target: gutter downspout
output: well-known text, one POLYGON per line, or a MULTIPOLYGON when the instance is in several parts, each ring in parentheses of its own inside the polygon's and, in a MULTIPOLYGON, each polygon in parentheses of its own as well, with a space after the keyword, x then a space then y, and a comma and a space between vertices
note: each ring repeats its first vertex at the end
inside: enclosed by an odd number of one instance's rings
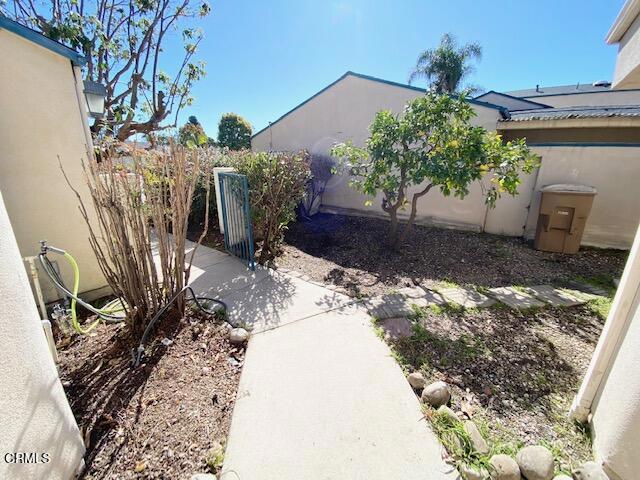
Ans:
POLYGON ((72 64, 72 74, 73 72, 77 101, 80 115, 80 119, 83 129, 86 142, 87 160, 92 160, 94 157, 94 147, 91 132, 87 121, 88 113, 84 92, 84 86, 82 78, 82 73, 80 67, 72 64))
POLYGON ((592 411, 593 404, 596 397, 602 389, 605 376, 616 356, 618 349, 633 313, 631 309, 640 290, 640 228, 638 228, 624 271, 609 314, 589 366, 578 393, 575 397, 569 412, 571 418, 583 423, 587 422, 592 411))

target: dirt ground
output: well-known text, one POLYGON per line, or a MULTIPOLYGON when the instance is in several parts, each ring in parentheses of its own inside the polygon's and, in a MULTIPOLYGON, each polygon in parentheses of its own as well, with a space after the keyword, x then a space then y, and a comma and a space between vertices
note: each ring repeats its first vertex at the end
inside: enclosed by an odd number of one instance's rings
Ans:
MULTIPOLYGON (((495 453, 514 453, 522 444, 546 444, 556 456, 560 471, 566 471, 591 457, 590 441, 584 428, 567 419, 567 412, 588 365, 603 325, 611 298, 604 298, 599 302, 572 308, 545 308, 521 313, 499 305, 491 308, 466 310, 452 306, 423 309, 411 320, 414 334, 410 337, 387 339, 398 361, 407 372, 422 370, 428 382, 443 380, 453 387, 453 409, 465 412, 475 420, 488 437, 495 453)), ((277 259, 277 266, 305 273, 313 280, 342 286, 353 296, 373 296, 391 292, 401 287, 419 285, 433 287, 441 281, 477 287, 522 286, 549 283, 560 286, 570 281, 593 282, 613 293, 612 279, 621 275, 627 255, 624 251, 583 248, 577 255, 563 255, 536 251, 523 239, 418 226, 409 235, 401 252, 393 252, 384 244, 388 223, 379 219, 320 214, 311 221, 292 224, 287 232, 283 255, 277 259)))
POLYGON ((567 418, 567 413, 588 365, 604 322, 589 306, 567 308, 549 308, 523 313, 502 307, 468 311, 452 308, 422 310, 414 320, 414 336, 388 340, 399 362, 407 371, 422 371, 429 382, 443 380, 452 387, 452 409, 467 413, 484 427, 497 452, 514 453, 523 444, 547 444, 566 471, 591 458, 590 441, 584 430, 567 418))
POLYGON ((314 280, 344 287, 352 296, 373 296, 389 292, 395 289, 416 284, 428 286, 440 281, 447 281, 462 285, 472 285, 486 287, 548 283, 559 283, 577 278, 614 277, 621 274, 628 252, 585 248, 575 255, 556 254, 536 251, 524 239, 420 226, 416 226, 408 236, 405 246, 398 252, 391 252, 385 243, 388 223, 381 219, 324 214, 318 214, 310 221, 291 224, 287 232, 283 255, 276 259, 277 266, 303 272, 314 280))
POLYGON ((60 351, 60 375, 73 411, 87 445, 85 479, 188 479, 193 473, 210 471, 205 459, 211 459, 211 449, 218 443, 224 445, 228 432, 245 351, 229 344, 225 327, 217 324, 209 317, 191 317, 180 321, 166 322, 160 326, 154 348, 141 366, 135 369, 130 368, 132 344, 124 334, 124 327, 117 325, 100 325, 94 333, 77 338, 67 347, 60 351), (164 337, 174 340, 168 347, 159 341, 164 337))

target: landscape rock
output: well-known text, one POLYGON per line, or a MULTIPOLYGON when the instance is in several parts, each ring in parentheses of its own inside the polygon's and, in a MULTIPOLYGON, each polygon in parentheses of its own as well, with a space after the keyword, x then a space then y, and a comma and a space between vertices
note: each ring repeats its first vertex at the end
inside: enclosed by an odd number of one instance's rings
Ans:
POLYGON ((459 417, 456 414, 452 409, 445 405, 441 405, 437 410, 437 412, 443 415, 446 415, 453 423, 458 422, 460 421, 459 417))
POLYGON ((573 479, 576 480, 608 480, 608 477, 605 473, 603 469, 597 462, 590 461, 583 464, 572 473, 573 479))
POLYGON ((209 473, 195 473, 197 474, 193 474, 190 478, 190 480, 215 480, 218 478, 214 475, 209 473))
POLYGON ((484 469, 479 470, 471 466, 467 465, 462 465, 459 469, 459 473, 464 480, 484 480, 488 477, 488 472, 484 469))
POLYGON ((408 375, 407 379, 409 383, 412 387, 413 388, 417 390, 424 388, 426 381, 423 375, 419 372, 413 372, 408 375))
POLYGON ((553 480, 573 480, 572 478, 566 475, 562 474, 560 474, 553 478, 553 480))
POLYGON ((240 345, 246 343, 249 337, 248 331, 243 328, 233 328, 229 333, 229 338, 231 343, 235 345, 240 345))
POLYGON ((550 451, 546 448, 539 445, 525 447, 518 452, 516 456, 516 461, 520 469, 522 475, 528 480, 552 480, 554 473, 554 458, 550 451))
POLYGON ((480 432, 474 422, 467 420, 464 424, 464 428, 470 438, 472 446, 475 452, 483 455, 489 453, 489 448, 486 441, 482 436, 480 432))
POLYGON ((504 454, 499 454, 491 457, 490 461, 489 461, 492 467, 491 476, 491 480, 520 480, 522 479, 519 466, 513 458, 504 454))
POLYGON ((442 381, 438 381, 426 386, 422 392, 421 399, 423 403, 427 403, 435 408, 445 405, 449 402, 451 395, 447 384, 442 381))

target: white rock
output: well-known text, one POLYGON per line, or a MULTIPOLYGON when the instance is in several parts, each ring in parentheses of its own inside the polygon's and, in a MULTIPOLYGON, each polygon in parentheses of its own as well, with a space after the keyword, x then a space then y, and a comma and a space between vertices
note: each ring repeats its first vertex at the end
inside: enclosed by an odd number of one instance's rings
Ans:
POLYGON ((466 465, 462 465, 459 470, 461 477, 465 480, 484 480, 488 477, 488 472, 484 469, 478 470, 471 466, 466 465))
POLYGON ((446 415, 452 422, 453 423, 459 422, 460 420, 458 416, 456 414, 452 409, 445 405, 441 405, 437 410, 437 412, 443 415, 446 415))
POLYGON ((516 456, 516 461, 520 469, 522 475, 528 480, 552 480, 554 473, 554 460, 553 456, 549 450, 542 446, 537 445, 525 447, 518 452, 516 456))
POLYGON ((464 428, 470 438, 472 446, 475 452, 484 455, 489 453, 489 448, 485 440, 482 436, 480 432, 474 422, 468 420, 464 422, 464 428))
POLYGON ((425 387, 421 396, 422 403, 427 403, 435 408, 437 408, 448 403, 451 397, 448 386, 445 382, 439 381, 425 387))
POLYGON ((595 462, 591 461, 583 464, 577 469, 574 471, 572 473, 574 480, 608 480, 608 477, 605 473, 601 466, 595 462))
POLYGON ((193 474, 190 478, 190 480, 215 480, 218 478, 214 475, 209 473, 195 473, 197 474, 193 474))
POLYGON ((489 461, 492 467, 491 476, 491 480, 520 480, 522 479, 519 467, 516 461, 508 455, 503 454, 499 454, 491 457, 490 461, 489 461))
POLYGON ((553 478, 553 480, 573 480, 572 478, 566 475, 562 474, 560 474, 553 478))
POLYGON ((229 331, 229 336, 230 342, 235 345, 239 345, 243 344, 247 341, 249 337, 249 333, 245 329, 241 328, 235 328, 229 331))
POLYGON ((413 372, 408 375, 407 379, 410 384, 414 389, 418 390, 424 388, 426 381, 423 375, 419 372, 413 372))

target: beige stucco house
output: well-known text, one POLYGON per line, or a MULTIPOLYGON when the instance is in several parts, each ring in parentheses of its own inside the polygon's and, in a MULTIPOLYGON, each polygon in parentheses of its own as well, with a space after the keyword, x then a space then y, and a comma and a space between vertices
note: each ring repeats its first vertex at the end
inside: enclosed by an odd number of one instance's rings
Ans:
MULTIPOLYGON (((434 193, 420 199, 418 207, 418 223, 532 238, 536 228, 541 187, 555 183, 583 184, 597 188, 598 192, 586 228, 582 244, 604 247, 627 248, 631 247, 640 213, 640 196, 635 195, 635 187, 640 181, 640 90, 614 90, 605 82, 604 87, 599 85, 540 88, 519 92, 490 92, 470 100, 477 115, 473 122, 490 130, 497 130, 507 139, 526 137, 529 145, 543 158, 540 169, 524 178, 517 197, 503 197, 494 209, 486 209, 480 183, 472 186, 470 194, 463 200, 434 193)), ((252 149, 257 150, 293 150, 305 148, 314 153, 326 153, 333 143, 351 140, 357 145, 363 145, 368 135, 368 127, 376 112, 383 109, 401 112, 407 101, 425 93, 423 89, 351 72, 347 73, 255 134, 252 139, 252 149)), ((349 188, 346 177, 337 176, 330 181, 322 200, 322 210, 331 212, 385 217, 378 198, 370 207, 365 206, 365 197, 349 188)))
MULTIPOLYGON (((53 244, 69 250, 78 258, 83 274, 82 279, 85 290, 98 288, 105 285, 88 242, 86 228, 77 208, 77 199, 64 181, 58 159, 73 184, 85 195, 81 163, 87 160, 92 148, 88 127, 80 67, 84 59, 74 51, 0 16, 0 57, 3 63, 0 76, 0 375, 2 386, 0 397, 0 479, 71 479, 81 464, 85 447, 62 386, 47 342, 22 258, 39 252, 39 239, 47 239, 53 244)), ((48 299, 57 298, 57 293, 48 288, 45 292, 48 299)), ((71 284, 71 278, 64 269, 65 280, 71 284)), ((43 277, 43 288, 48 285, 43 277)))
MULTIPOLYGON (((640 368, 640 229, 638 229, 614 302, 585 377, 571 408, 571 415, 579 421, 589 421, 592 429, 594 454, 612 479, 633 480, 640 475, 640 457, 637 453, 640 448, 640 368)), ((619 43, 619 50, 613 88, 640 86, 640 34, 637 29, 640 24, 640 1, 628 0, 620 13, 606 38, 609 44, 619 43)), ((639 189, 634 185, 634 196, 639 189)))
MULTIPOLYGON (((90 207, 90 198, 86 189, 82 165, 92 153, 93 146, 88 128, 88 116, 81 71, 85 59, 76 52, 58 43, 0 15, 0 56, 4 65, 0 72, 0 188, 23 258, 39 254, 39 241, 46 238, 51 244, 67 250, 73 254, 81 268, 81 291, 99 295, 102 287, 106 285, 88 241, 88 230, 78 208, 78 200, 64 179, 62 168, 90 207)), ((45 276, 40 275, 45 301, 56 300, 60 296, 45 276)), ((60 263, 63 278, 68 285, 72 285, 72 275, 64 261, 60 263)))

